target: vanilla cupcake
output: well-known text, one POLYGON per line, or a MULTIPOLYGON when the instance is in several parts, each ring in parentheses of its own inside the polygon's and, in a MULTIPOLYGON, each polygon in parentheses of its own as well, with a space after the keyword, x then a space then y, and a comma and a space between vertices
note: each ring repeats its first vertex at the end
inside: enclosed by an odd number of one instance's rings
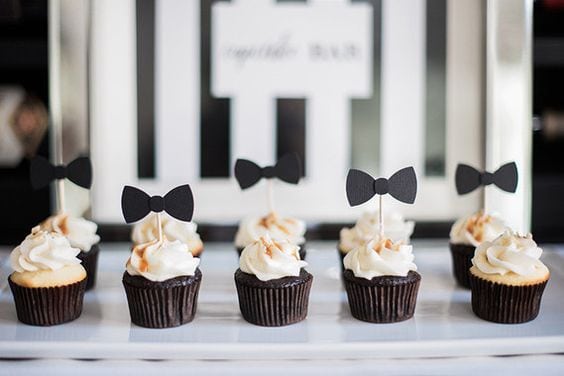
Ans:
POLYGON ((287 242, 299 246, 300 257, 302 260, 306 258, 305 239, 306 225, 304 221, 292 218, 284 218, 273 212, 264 217, 258 218, 249 218, 242 221, 235 236, 235 246, 240 256, 243 248, 259 239, 259 238, 268 234, 272 240, 276 241, 287 242))
MULTIPOLYGON (((184 222, 175 220, 165 213, 162 213, 162 230, 167 239, 171 241, 177 240, 187 245, 193 256, 199 257, 204 250, 204 246, 199 234, 197 232, 197 225, 192 222, 184 222)), ((132 229, 131 238, 134 244, 143 244, 151 241, 157 239, 158 235, 157 222, 155 218, 157 214, 153 212, 143 220, 135 224, 132 229)))
POLYGON ((126 269, 122 280, 126 293, 132 322, 137 325, 152 328, 165 328, 178 326, 192 321, 196 312, 198 295, 202 274, 198 267, 201 260, 193 256, 186 244, 177 240, 170 241, 165 238, 160 242, 156 239, 151 242, 134 246, 131 255, 126 264, 126 269))
POLYGON ((403 321, 412 317, 414 313, 421 277, 417 271, 411 245, 406 245, 401 241, 395 242, 387 238, 382 239, 377 238, 354 249, 345 256, 343 261, 345 270, 343 277, 352 316, 360 320, 375 323, 389 323, 403 321))
POLYGON ((289 325, 303 320, 307 315, 309 297, 313 276, 303 268, 308 264, 301 260, 299 254, 299 247, 286 241, 275 241, 267 234, 245 247, 240 256, 240 267, 235 274, 235 281, 238 294, 240 308, 243 318, 252 324, 271 327, 289 325))
POLYGON ((472 309, 477 316, 485 320, 501 323, 521 323, 533 320, 539 313, 542 295, 550 275, 548 268, 540 260, 542 251, 533 240, 531 235, 523 236, 508 230, 493 241, 485 241, 477 247, 472 262, 472 266, 469 271, 472 296, 472 309))
POLYGON ((100 238, 97 234, 97 226, 94 222, 78 217, 72 217, 67 214, 58 214, 48 218, 40 224, 41 229, 51 232, 55 232, 65 236, 73 248, 78 248, 80 252, 77 257, 82 261, 82 265, 87 273, 87 279, 86 290, 93 288, 95 284, 99 254, 99 246, 100 238))
MULTIPOLYGON (((379 235, 380 226, 379 221, 379 212, 375 211, 371 212, 365 212, 357 221, 354 227, 341 229, 338 247, 339 254, 342 261, 346 254, 356 248, 363 246, 375 237, 379 235)), ((390 239, 394 242, 402 242, 408 245, 415 226, 414 221, 406 221, 401 214, 397 212, 386 214, 384 220, 385 225, 384 232, 385 237, 390 239)))
POLYGON ((471 260, 477 246, 486 241, 492 241, 504 232, 507 228, 504 222, 498 217, 480 211, 470 216, 459 219, 453 225, 450 232, 450 241, 449 246, 452 258, 453 271, 455 278, 460 285, 466 288, 470 288, 468 271, 472 265, 471 260))
POLYGON ((86 284, 87 274, 77 256, 81 251, 77 248, 73 248, 67 238, 57 233, 48 232, 37 226, 32 231, 19 246, 14 249, 10 256, 11 267, 15 271, 7 278, 14 298, 18 320, 26 324, 40 326, 56 325, 71 321, 79 317, 82 311, 83 300, 86 284))

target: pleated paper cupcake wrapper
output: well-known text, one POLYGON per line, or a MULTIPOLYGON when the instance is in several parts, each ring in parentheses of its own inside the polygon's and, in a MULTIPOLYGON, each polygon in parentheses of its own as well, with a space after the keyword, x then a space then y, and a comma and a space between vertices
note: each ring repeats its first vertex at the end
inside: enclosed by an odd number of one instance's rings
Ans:
POLYGON ((131 320, 136 325, 149 328, 167 328, 179 326, 190 322, 194 319, 197 308, 197 302, 201 279, 199 279, 191 283, 183 286, 163 287, 157 287, 151 288, 134 286, 124 281, 123 282, 127 297, 131 320))
POLYGON ((76 319, 81 315, 86 284, 86 279, 69 285, 56 287, 34 288, 22 287, 13 282, 8 278, 9 283, 14 299, 18 320, 23 323, 36 326, 50 326, 65 323, 76 319))
POLYGON ((452 259, 453 271, 455 278, 459 285, 465 288, 470 289, 470 284, 469 269, 473 266, 471 261, 474 255, 475 251, 475 247, 470 245, 460 244, 456 244, 450 243, 449 246, 451 253, 452 259))
POLYGON ((81 251, 77 256, 81 261, 82 266, 86 269, 87 275, 86 290, 92 289, 95 285, 97 273, 97 269, 99 256, 99 245, 95 244, 97 245, 93 245, 89 252, 85 252, 81 251))
POLYGON ((306 318, 308 310, 309 296, 313 278, 310 276, 301 283, 289 286, 278 288, 250 286, 235 279, 238 295, 241 314, 246 321, 259 326, 274 327, 284 326, 300 322, 306 318))
MULTIPOLYGON (((299 253, 300 257, 301 260, 305 260, 307 254, 306 247, 306 243, 299 245, 300 247, 299 253)), ((244 247, 236 247, 239 257, 240 257, 244 247)))
POLYGON ((470 279, 472 294, 472 309, 476 316, 485 320, 498 323, 513 324, 528 322, 536 318, 539 313, 542 295, 548 280, 538 284, 522 286, 512 286, 491 282, 475 276, 470 273, 470 279))
POLYGON ((416 306, 417 295, 420 283, 420 277, 418 273, 416 277, 403 280, 396 279, 401 277, 376 277, 383 279, 382 283, 376 282, 374 285, 374 280, 363 283, 356 282, 353 273, 348 270, 343 275, 345 287, 352 316, 362 321, 374 323, 390 323, 403 321, 413 317, 416 306), (394 282, 390 284, 390 278, 395 278, 394 282))

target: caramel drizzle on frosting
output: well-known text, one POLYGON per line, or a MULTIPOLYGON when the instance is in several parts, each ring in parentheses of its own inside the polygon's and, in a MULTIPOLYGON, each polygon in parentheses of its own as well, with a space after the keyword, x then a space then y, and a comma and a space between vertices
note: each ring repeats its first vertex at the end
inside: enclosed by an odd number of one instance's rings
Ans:
MULTIPOLYGON (((145 259, 145 253, 147 248, 158 243, 158 239, 156 239, 152 241, 147 243, 137 245, 134 247, 132 252, 136 254, 136 256, 138 256, 140 260, 139 266, 138 268, 140 272, 147 272, 149 267, 148 263, 145 259)), ((131 259, 129 259, 128 261, 129 265, 131 263, 131 259)))
POLYGON ((479 213, 471 217, 467 222, 465 228, 469 233, 471 233, 475 240, 482 243, 484 234, 483 231, 484 225, 489 223, 492 221, 492 217, 480 211, 479 213))
MULTIPOLYGON (((278 221, 278 216, 273 212, 271 213, 270 213, 266 216, 260 219, 259 224, 260 226, 265 228, 267 229, 271 227, 276 227, 281 230, 281 231, 287 235, 288 235, 292 234, 288 228, 278 221)), ((292 223, 293 221, 294 220, 288 219, 287 218, 286 222, 292 223)))
POLYGON ((393 245, 394 245, 391 239, 387 238, 380 241, 374 245, 373 250, 379 254, 384 248, 391 249, 392 249, 393 245))

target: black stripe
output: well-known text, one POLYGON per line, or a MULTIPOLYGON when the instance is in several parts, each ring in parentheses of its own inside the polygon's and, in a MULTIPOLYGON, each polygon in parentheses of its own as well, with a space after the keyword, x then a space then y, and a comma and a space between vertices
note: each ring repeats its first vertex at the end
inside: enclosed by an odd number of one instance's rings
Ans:
POLYGON ((155 177, 155 110, 154 106, 155 96, 154 92, 155 86, 154 68, 155 60, 155 0, 136 0, 137 68, 137 102, 138 132, 137 137, 138 159, 138 176, 141 178, 151 178, 155 177))
POLYGON ((200 4, 200 20, 201 24, 200 41, 200 124, 201 137, 200 142, 200 177, 230 177, 230 98, 216 98, 211 95, 211 7, 216 0, 202 0, 200 4))
POLYGON ((373 10, 373 24, 372 43, 373 54, 372 59, 373 64, 372 79, 372 97, 363 99, 351 99, 351 146, 351 165, 353 167, 375 172, 379 170, 380 142, 380 83, 381 63, 380 59, 381 51, 381 0, 352 0, 352 2, 363 3, 367 3, 371 5, 373 10))
MULTIPOLYGON (((306 98, 277 98, 276 103, 276 153, 277 159, 289 152, 294 152, 298 154, 302 162, 302 175, 306 176, 306 169, 307 165, 305 148, 306 132, 306 98)), ((305 3, 307 0, 276 0, 277 3, 305 3)))
POLYGON ((296 152, 300 157, 302 161, 302 172, 305 177, 305 169, 307 164, 305 159, 306 121, 306 100, 302 98, 278 98, 276 101, 276 110, 277 138, 276 153, 278 158, 289 152, 296 152))
POLYGON ((446 0, 427 0, 426 5, 426 68, 425 123, 425 176, 445 176, 446 140, 446 6, 446 0))

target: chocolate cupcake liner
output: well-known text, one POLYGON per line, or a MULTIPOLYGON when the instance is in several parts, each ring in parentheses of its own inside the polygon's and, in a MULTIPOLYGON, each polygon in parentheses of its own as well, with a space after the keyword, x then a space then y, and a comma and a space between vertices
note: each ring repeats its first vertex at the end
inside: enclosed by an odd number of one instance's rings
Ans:
POLYGON ((238 269, 235 274, 235 280, 239 301, 240 310, 244 319, 250 323, 261 326, 272 327, 284 326, 296 323, 305 319, 308 311, 309 295, 313 279, 312 275, 302 269, 299 277, 286 277, 265 282, 258 280, 256 276, 245 273, 238 269))
POLYGON ((86 290, 92 289, 95 285, 97 273, 97 268, 99 256, 99 245, 95 243, 88 252, 81 251, 77 256, 81 261, 82 265, 86 270, 87 274, 86 290))
MULTIPOLYGON (((299 244, 300 248, 299 252, 300 258, 301 260, 305 260, 307 254, 306 249, 306 243, 304 243, 300 245, 299 244)), ((239 257, 240 257, 244 247, 236 247, 239 257)))
POLYGON ((86 284, 86 278, 81 281, 71 284, 63 286, 30 288, 21 286, 15 283, 8 277, 9 285, 13 295, 16 308, 17 317, 19 321, 25 324, 37 326, 49 326, 61 324, 75 320, 81 315, 83 304, 83 300, 86 284))
POLYGON ((542 295, 548 280, 534 285, 516 286, 505 285, 485 280, 470 273, 470 281, 472 294, 471 299, 473 312, 480 318, 492 322, 510 324, 524 323, 535 319, 539 313, 542 295))
POLYGON ((351 270, 345 270, 343 276, 349 304, 352 316, 360 320, 373 323, 390 323, 403 321, 411 318, 414 314, 421 277, 417 272, 410 271, 406 277, 387 276, 375 277, 371 280, 355 277, 351 270))
POLYGON ((449 247, 451 252, 452 259, 453 273, 458 284, 465 288, 470 289, 469 269, 473 266, 471 261, 474 255, 475 250, 475 246, 471 245, 461 244, 449 243, 449 247))
POLYGON ((123 282, 128 302, 132 322, 137 325, 149 328, 167 328, 179 326, 190 322, 194 319, 197 308, 197 303, 202 274, 197 268, 194 276, 183 276, 174 278, 161 282, 152 282, 140 276, 132 276, 125 272, 123 276, 123 282))

